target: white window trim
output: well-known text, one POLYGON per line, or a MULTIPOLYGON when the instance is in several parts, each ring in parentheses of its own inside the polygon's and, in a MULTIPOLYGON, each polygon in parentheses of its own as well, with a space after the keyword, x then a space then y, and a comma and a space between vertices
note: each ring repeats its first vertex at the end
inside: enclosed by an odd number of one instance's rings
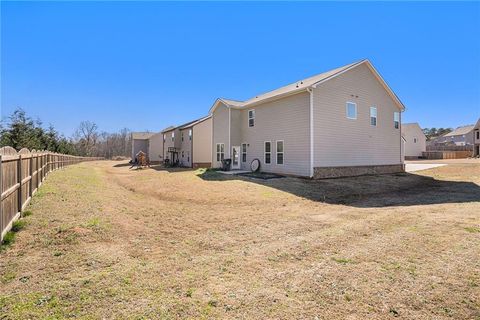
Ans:
POLYGON ((267 165, 271 165, 272 163, 272 142, 270 141, 264 141, 264 164, 267 165), (270 155, 270 163, 266 163, 266 153, 267 155, 266 149, 265 147, 267 142, 270 143, 270 152, 268 152, 270 155))
POLYGON ((171 137, 171 141, 174 142, 175 136, 174 132, 172 132, 171 137))
POLYGON ((247 111, 248 121, 247 125, 249 126, 247 127, 254 127, 255 125, 255 109, 251 109, 247 111), (250 120, 253 119, 253 124, 254 125, 250 126, 250 120), (251 119, 250 116, 250 112, 252 112, 253 117, 251 119))
POLYGON ((394 112, 393 115, 394 128, 396 129, 400 129, 400 112, 394 112), (398 120, 395 120, 395 115, 398 115, 398 120), (397 123, 398 121, 398 127, 395 127, 395 123, 397 123))
POLYGON ((370 119, 370 125, 373 127, 377 127, 378 123, 378 110, 376 106, 371 106, 370 109, 370 116, 369 121, 370 119), (375 124, 374 126, 371 122, 371 118, 375 118, 375 124), (372 116, 372 109, 375 109, 375 116, 372 116))
POLYGON ((346 117, 347 119, 356 120, 358 115, 358 111, 357 104, 355 102, 347 101, 345 105, 346 111, 346 117), (348 106, 349 104, 353 104, 355 107, 355 117, 349 117, 348 114, 348 106))
POLYGON ((192 135, 193 133, 192 129, 189 129, 189 141, 193 140, 192 139, 192 135))
POLYGON ((241 162, 244 163, 248 162, 247 161, 247 143, 245 142, 246 143, 241 143, 240 147, 241 149, 241 162), (245 145, 245 152, 243 152, 243 145, 245 145), (243 160, 243 154, 245 154, 245 162, 243 160))
POLYGON ((275 143, 275 161, 276 165, 283 166, 285 163, 285 145, 284 140, 276 140, 275 143), (283 150, 281 153, 282 153, 283 159, 282 158, 283 162, 284 163, 280 164, 278 162, 278 142, 282 142, 283 150))
POLYGON ((221 146, 223 145, 224 148, 222 149, 224 150, 223 153, 224 157, 223 157, 225 160, 225 143, 216 143, 215 150, 215 159, 217 162, 221 162, 222 160, 221 153, 222 155, 221 146), (218 159, 220 160, 217 160, 218 159))

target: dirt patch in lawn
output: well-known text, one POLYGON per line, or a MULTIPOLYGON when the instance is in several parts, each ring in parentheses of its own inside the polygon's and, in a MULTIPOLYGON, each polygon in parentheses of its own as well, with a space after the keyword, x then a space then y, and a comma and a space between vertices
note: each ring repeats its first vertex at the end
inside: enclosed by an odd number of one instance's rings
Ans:
POLYGON ((104 161, 73 166, 51 174, 32 201, 26 227, 17 234, 15 243, 0 253, 0 314, 6 319, 49 318, 192 318, 365 319, 401 318, 406 319, 475 319, 480 317, 480 231, 479 164, 454 164, 413 174, 389 175, 315 181, 293 178, 263 180, 223 175, 212 171, 159 168, 132 170, 116 162, 104 161))

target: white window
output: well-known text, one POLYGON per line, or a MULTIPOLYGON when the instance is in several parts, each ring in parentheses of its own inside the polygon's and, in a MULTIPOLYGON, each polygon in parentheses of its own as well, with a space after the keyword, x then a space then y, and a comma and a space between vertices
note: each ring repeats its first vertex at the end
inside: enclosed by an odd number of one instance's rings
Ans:
POLYGON ((248 126, 250 127, 254 127, 255 121, 255 110, 249 110, 248 113, 248 126))
POLYGON ((247 145, 246 143, 242 143, 241 148, 242 158, 242 162, 244 162, 244 164, 247 160, 247 145))
POLYGON ((277 165, 283 165, 284 163, 284 141, 282 140, 278 140, 280 141, 276 141, 276 161, 277 165))
POLYGON ((370 123, 372 126, 376 126, 377 124, 377 108, 375 107, 370 107, 370 123))
POLYGON ((192 129, 189 129, 189 139, 191 142, 192 138, 192 129))
POLYGON ((224 143, 217 143, 216 146, 216 159, 218 163, 224 159, 224 143))
POLYGON ((267 164, 271 164, 271 142, 269 141, 265 141, 264 144, 264 163, 267 164))
POLYGON ((399 129, 399 124, 400 120, 399 122, 400 117, 399 112, 394 112, 394 127, 397 129, 399 129))
POLYGON ((166 139, 166 134, 163 134, 163 140, 165 143, 166 139))
POLYGON ((171 141, 174 142, 174 137, 175 139, 174 135, 175 137, 174 132, 172 132, 171 137, 171 141))
POLYGON ((357 107, 356 103, 351 102, 347 102, 346 105, 346 115, 348 119, 357 119, 357 107))

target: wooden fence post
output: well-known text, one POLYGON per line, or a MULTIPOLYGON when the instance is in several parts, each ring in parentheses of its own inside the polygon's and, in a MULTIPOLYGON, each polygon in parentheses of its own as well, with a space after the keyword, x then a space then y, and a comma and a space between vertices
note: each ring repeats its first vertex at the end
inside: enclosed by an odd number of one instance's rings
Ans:
POLYGON ((17 183, 19 183, 17 198, 18 212, 22 213, 22 207, 23 203, 22 198, 22 155, 20 154, 18 155, 17 170, 17 183))
POLYGON ((33 155, 31 152, 30 156, 29 167, 30 165, 29 172, 30 179, 29 184, 29 197, 31 198, 33 195, 33 155))
POLYGON ((39 180, 40 176, 39 165, 40 161, 39 160, 39 155, 37 152, 36 157, 36 167, 37 171, 36 180, 36 191, 39 187, 39 183, 40 184, 39 180))

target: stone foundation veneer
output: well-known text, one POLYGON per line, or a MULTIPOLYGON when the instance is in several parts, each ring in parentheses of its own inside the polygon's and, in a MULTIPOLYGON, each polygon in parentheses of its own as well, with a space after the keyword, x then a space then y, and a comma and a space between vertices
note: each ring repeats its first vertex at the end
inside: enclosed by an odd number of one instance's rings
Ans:
POLYGON ((346 177, 366 175, 385 174, 405 172, 405 168, 404 164, 398 164, 394 165, 384 165, 362 166, 354 166, 332 167, 315 167, 314 172, 313 179, 335 178, 342 177, 346 177))

